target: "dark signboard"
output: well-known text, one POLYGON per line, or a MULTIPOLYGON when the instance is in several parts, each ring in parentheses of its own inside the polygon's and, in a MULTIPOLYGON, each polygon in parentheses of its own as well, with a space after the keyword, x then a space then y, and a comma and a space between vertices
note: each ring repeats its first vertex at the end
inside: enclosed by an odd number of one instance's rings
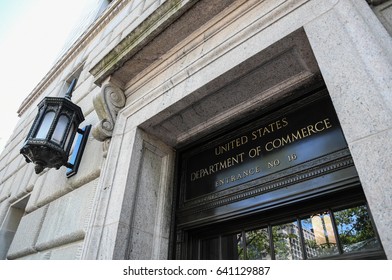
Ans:
POLYGON ((244 183, 305 162, 347 147, 340 125, 332 104, 328 96, 324 95, 322 97, 312 98, 289 106, 240 128, 210 142, 202 147, 193 148, 183 154, 183 183, 185 183, 185 199, 187 200, 244 183))

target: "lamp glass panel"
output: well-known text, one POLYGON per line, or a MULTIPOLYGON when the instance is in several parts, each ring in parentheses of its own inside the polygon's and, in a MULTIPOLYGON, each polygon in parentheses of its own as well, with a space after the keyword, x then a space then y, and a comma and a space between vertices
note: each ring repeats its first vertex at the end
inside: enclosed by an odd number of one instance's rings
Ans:
POLYGON ((62 114, 59 118, 52 136, 51 140, 56 143, 59 144, 61 144, 61 142, 63 139, 65 135, 64 135, 66 131, 69 121, 69 119, 67 116, 63 115, 62 114))
POLYGON ((70 143, 70 141, 74 140, 73 139, 72 137, 73 135, 73 131, 75 126, 74 123, 72 123, 70 128, 66 142, 64 147, 66 148, 64 149, 68 148, 68 147, 70 143))
POLYGON ((46 113, 42 121, 38 131, 35 137, 36 138, 44 139, 46 138, 50 128, 55 116, 55 112, 51 111, 50 111, 46 113))

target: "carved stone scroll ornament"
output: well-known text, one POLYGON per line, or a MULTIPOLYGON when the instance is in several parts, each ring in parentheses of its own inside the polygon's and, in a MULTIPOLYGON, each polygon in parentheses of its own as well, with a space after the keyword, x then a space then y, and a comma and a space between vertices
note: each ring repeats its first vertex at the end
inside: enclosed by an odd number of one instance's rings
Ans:
POLYGON ((94 138, 98 140, 103 142, 110 139, 112 136, 116 121, 118 112, 125 106, 126 98, 124 92, 117 86, 110 82, 103 84, 100 92, 94 96, 93 103, 96 112, 98 116, 100 121, 95 125, 92 131, 94 138))

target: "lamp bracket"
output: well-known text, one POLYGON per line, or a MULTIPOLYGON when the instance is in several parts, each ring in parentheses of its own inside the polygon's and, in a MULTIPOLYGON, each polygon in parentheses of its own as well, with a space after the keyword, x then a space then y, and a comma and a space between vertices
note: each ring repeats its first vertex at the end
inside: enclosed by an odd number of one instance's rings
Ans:
POLYGON ((74 150, 72 154, 69 162, 67 162, 67 167, 66 175, 68 178, 74 175, 78 172, 78 170, 84 150, 88 139, 88 136, 91 130, 92 125, 88 125, 81 129, 78 128, 77 133, 79 134, 75 144, 74 150))

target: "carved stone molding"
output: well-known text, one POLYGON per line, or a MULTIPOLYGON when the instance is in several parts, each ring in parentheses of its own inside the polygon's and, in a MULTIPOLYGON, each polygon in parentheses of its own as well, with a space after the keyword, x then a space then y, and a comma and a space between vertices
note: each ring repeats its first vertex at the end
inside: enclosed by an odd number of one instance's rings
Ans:
POLYGON ((187 215, 207 211, 214 208, 224 206, 234 202, 253 197, 282 188, 286 188, 290 186, 313 178, 322 176, 354 165, 348 149, 342 150, 315 160, 308 162, 256 180, 242 185, 207 195, 203 197, 197 198, 184 203, 179 211, 180 215, 187 215))
POLYGON ((125 106, 126 98, 124 93, 119 87, 112 83, 113 82, 107 81, 102 87, 100 92, 94 96, 93 101, 94 108, 98 116, 100 121, 95 125, 92 131, 94 138, 98 140, 103 142, 112 136, 116 121, 118 112, 125 106))

